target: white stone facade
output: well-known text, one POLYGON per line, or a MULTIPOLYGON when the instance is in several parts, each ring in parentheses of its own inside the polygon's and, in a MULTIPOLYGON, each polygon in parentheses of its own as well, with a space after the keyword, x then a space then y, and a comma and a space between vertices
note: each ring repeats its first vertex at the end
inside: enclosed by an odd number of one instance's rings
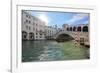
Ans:
POLYGON ((49 26, 46 26, 45 23, 46 22, 44 22, 38 18, 34 16, 33 16, 25 11, 23 9, 22 14, 22 39, 25 40, 43 40, 48 38, 51 39, 53 35, 57 32, 57 29, 53 27, 49 26))
POLYGON ((57 28, 56 28, 49 26, 45 26, 45 35, 47 39, 52 39, 53 37, 57 32, 57 28))

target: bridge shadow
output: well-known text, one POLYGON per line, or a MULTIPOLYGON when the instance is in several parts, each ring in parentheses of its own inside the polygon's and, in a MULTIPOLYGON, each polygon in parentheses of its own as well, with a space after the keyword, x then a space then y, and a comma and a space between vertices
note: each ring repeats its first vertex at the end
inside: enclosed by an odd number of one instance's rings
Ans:
POLYGON ((60 34, 56 39, 57 42, 64 42, 74 40, 74 38, 67 34, 60 34))

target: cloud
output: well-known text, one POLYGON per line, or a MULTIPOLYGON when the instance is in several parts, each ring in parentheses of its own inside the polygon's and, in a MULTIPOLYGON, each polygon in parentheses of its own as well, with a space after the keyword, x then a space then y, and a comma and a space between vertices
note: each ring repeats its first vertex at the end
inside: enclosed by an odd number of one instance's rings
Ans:
POLYGON ((39 14, 38 18, 45 22, 46 24, 46 26, 49 22, 48 16, 45 14, 39 14))
MULTIPOLYGON (((73 17, 66 22, 69 23, 73 24, 74 22, 74 24, 79 21, 84 20, 86 18, 88 18, 88 14, 76 14, 72 16, 73 17)), ((88 22, 88 21, 87 20, 87 22, 88 22)))

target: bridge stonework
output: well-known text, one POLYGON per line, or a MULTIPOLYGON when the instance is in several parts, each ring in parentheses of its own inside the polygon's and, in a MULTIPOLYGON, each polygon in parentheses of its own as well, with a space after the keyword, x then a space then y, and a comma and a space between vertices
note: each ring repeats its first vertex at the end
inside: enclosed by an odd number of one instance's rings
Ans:
POLYGON ((89 45, 89 33, 88 32, 84 32, 74 31, 66 31, 62 30, 64 31, 60 31, 56 33, 53 37, 54 39, 58 39, 56 38, 60 36, 58 35, 66 34, 74 38, 74 41, 79 43, 82 44, 80 43, 87 45, 89 45))

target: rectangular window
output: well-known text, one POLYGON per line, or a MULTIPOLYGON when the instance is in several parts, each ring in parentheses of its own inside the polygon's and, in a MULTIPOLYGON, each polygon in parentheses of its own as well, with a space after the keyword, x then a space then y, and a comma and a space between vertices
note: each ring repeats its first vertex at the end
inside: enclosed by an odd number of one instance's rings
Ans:
POLYGON ((28 26, 26 26, 27 31, 28 30, 28 26))
POLYGON ((38 36, 35 37, 38 38, 38 36))
POLYGON ((32 21, 29 21, 29 25, 31 22, 32 21))
POLYGON ((38 35, 38 33, 35 34, 38 35))
POLYGON ((28 15, 25 16, 28 17, 28 15))
POLYGON ((28 23, 28 20, 26 18, 26 23, 28 23))
POLYGON ((29 14, 28 16, 27 14, 26 17, 30 18, 29 14))
POLYGON ((42 38, 42 36, 39 37, 42 38))
POLYGON ((31 27, 29 25, 29 30, 31 30, 31 27))
POLYGON ((30 16, 29 17, 30 19, 30 16))
POLYGON ((36 26, 38 25, 37 23, 36 26))

